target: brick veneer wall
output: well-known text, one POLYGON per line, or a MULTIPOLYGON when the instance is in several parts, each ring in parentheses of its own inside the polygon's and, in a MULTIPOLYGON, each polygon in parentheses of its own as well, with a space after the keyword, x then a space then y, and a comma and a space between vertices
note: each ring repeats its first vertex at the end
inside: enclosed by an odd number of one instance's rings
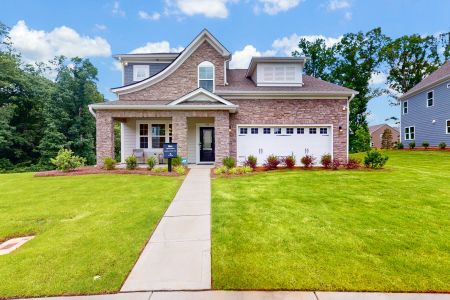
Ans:
POLYGON ((236 136, 236 125, 240 124, 333 124, 334 151, 333 156, 343 161, 347 161, 347 111, 342 108, 347 105, 347 99, 337 100, 326 99, 318 100, 238 100, 232 99, 231 102, 239 106, 238 112, 234 114, 230 114, 230 123, 231 127, 230 140, 230 155, 236 157, 237 153, 236 136), (339 132, 339 126, 342 126, 342 132, 339 132))
POLYGON ((215 65, 215 82, 216 86, 220 85, 224 85, 224 59, 206 40, 171 74, 163 80, 151 86, 144 89, 126 94, 119 95, 119 100, 135 100, 139 101, 146 100, 175 100, 184 95, 198 88, 198 65, 204 61, 209 61, 215 65))

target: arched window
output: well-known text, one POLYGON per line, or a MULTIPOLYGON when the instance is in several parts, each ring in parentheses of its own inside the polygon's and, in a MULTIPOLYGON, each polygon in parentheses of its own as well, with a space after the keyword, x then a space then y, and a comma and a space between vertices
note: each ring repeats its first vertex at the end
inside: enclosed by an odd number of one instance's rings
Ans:
POLYGON ((215 87, 214 80, 214 66, 211 62, 207 61, 203 61, 205 62, 200 63, 198 67, 198 87, 203 88, 211 92, 214 92, 214 85, 215 87))

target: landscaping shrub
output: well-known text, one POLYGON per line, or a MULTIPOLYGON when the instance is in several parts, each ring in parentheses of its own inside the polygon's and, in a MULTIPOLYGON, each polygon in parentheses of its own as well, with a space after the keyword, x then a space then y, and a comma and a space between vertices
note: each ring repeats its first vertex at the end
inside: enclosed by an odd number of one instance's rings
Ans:
POLYGON ((411 142, 407 145, 409 145, 409 149, 414 149, 416 145, 415 142, 411 142))
POLYGON ((151 170, 156 166, 157 162, 157 158, 154 156, 150 156, 147 160, 147 165, 148 165, 147 169, 150 170, 151 170))
POLYGON ((104 168, 107 170, 114 170, 115 168, 115 166, 117 162, 113 158, 109 157, 105 157, 103 160, 104 168))
POLYGON ((244 166, 247 166, 253 168, 251 169, 255 169, 257 165, 257 157, 252 155, 251 156, 250 154, 244 162, 244 166))
POLYGON ((268 156, 264 164, 264 167, 268 170, 272 170, 277 168, 280 163, 280 159, 276 156, 272 154, 268 156))
POLYGON ((404 147, 403 143, 399 142, 398 144, 397 142, 397 149, 404 149, 404 147))
POLYGON ((214 169, 214 173, 215 175, 219 175, 228 173, 228 168, 225 166, 221 166, 219 167, 218 167, 214 169))
POLYGON ((230 174, 233 175, 238 174, 238 169, 235 167, 231 168, 228 170, 229 175, 230 174))
POLYGON ((167 166, 165 167, 157 167, 152 170, 157 173, 168 172, 168 168, 167 166))
POLYGON ((178 166, 175 166, 173 170, 179 175, 185 175, 186 173, 186 169, 185 167, 181 165, 176 165, 178 166))
POLYGON ((137 160, 136 156, 132 155, 128 157, 127 157, 125 161, 126 165, 126 169, 131 170, 133 170, 137 168, 137 160))
POLYGON ((337 170, 342 164, 340 160, 336 158, 335 157, 332 161, 332 168, 333 170, 337 170))
POLYGON ((181 156, 177 156, 173 158, 172 159, 172 166, 174 167, 182 165, 182 158, 181 156))
POLYGON ((321 158, 321 164, 325 169, 329 169, 333 166, 333 162, 331 154, 323 154, 321 158))
POLYGON ((430 145, 428 141, 424 141, 423 140, 422 145, 425 149, 428 149, 429 145, 430 145))
POLYGON ((57 169, 66 172, 74 170, 79 167, 83 166, 86 160, 84 158, 74 155, 73 151, 69 149, 60 149, 56 157, 57 158, 51 159, 51 163, 55 165, 57 169))
POLYGON ((447 145, 446 144, 445 142, 441 142, 439 145, 439 149, 444 150, 445 150, 447 145))
POLYGON ((371 150, 366 153, 366 155, 364 159, 364 164, 366 168, 378 169, 383 167, 387 161, 388 160, 388 156, 376 150, 371 150))
POLYGON ((303 164, 304 168, 311 168, 315 163, 315 157, 311 155, 306 155, 301 158, 301 163, 303 164))
POLYGON ((356 169, 360 168, 361 163, 359 159, 353 158, 349 158, 346 164, 345 163, 345 168, 348 169, 356 169))
POLYGON ((286 167, 291 169, 294 168, 296 161, 296 159, 294 155, 292 154, 288 156, 287 156, 283 159, 283 163, 286 167))
POLYGON ((246 174, 251 173, 255 170, 252 167, 248 166, 242 166, 244 167, 240 167, 242 171, 242 174, 246 174))
POLYGON ((229 156, 227 156, 223 158, 222 163, 225 166, 229 169, 234 168, 236 166, 236 162, 234 158, 229 156))

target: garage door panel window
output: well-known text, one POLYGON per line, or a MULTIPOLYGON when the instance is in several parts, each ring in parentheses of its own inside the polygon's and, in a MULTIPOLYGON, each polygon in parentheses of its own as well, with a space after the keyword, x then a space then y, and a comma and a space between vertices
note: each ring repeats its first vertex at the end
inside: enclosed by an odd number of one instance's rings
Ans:
POLYGON ((304 128, 297 128, 297 134, 304 134, 304 128))
POLYGON ((293 134, 294 133, 294 129, 292 128, 286 128, 286 134, 293 134))
POLYGON ((320 128, 320 134, 325 135, 329 134, 328 133, 328 128, 320 128))
POLYGON ((315 128, 309 128, 309 134, 316 134, 317 133, 317 129, 315 128))
POLYGON ((281 130, 283 129, 279 128, 274 128, 274 134, 281 134, 281 130))
POLYGON ((270 134, 271 132, 271 128, 264 128, 263 131, 264 134, 270 134))
POLYGON ((251 134, 258 134, 258 128, 251 128, 251 134))
POLYGON ((247 128, 240 128, 240 134, 247 134, 248 130, 247 132, 247 128))

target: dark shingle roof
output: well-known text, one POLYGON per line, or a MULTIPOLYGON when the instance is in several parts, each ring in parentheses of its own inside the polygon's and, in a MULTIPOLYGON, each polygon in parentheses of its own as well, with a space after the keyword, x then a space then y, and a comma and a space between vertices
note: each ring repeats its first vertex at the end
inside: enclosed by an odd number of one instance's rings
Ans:
POLYGON ((445 63, 438 69, 425 78, 411 89, 400 97, 400 99, 404 99, 421 90, 431 86, 440 80, 450 76, 450 60, 449 60, 445 63))

